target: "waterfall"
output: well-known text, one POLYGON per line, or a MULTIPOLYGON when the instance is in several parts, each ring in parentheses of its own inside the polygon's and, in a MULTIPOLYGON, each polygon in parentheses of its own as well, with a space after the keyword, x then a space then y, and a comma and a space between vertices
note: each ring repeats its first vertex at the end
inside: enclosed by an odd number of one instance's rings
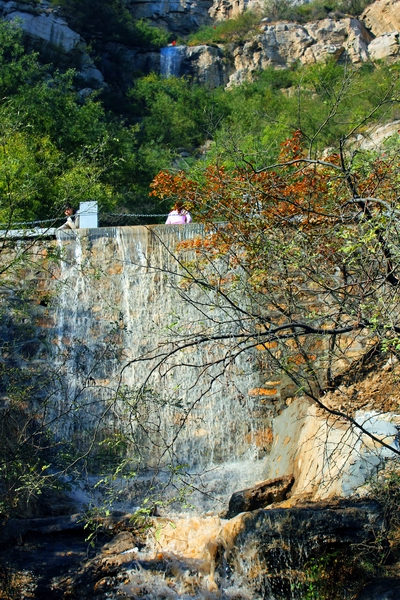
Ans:
MULTIPOLYGON (((312 490, 321 497, 332 493, 347 495, 365 479, 382 457, 361 456, 361 440, 350 430, 344 434, 341 428, 334 428, 301 398, 286 403, 280 396, 281 377, 267 372, 263 345, 239 353, 233 361, 231 352, 235 345, 234 328, 242 326, 210 288, 185 284, 180 264, 194 258, 177 250, 179 242, 204 233, 200 224, 184 226, 164 226, 105 228, 58 234, 58 242, 62 256, 54 330, 48 332, 55 345, 54 363, 58 372, 59 389, 54 393, 57 424, 55 435, 83 452, 94 436, 98 442, 118 435, 127 440, 127 452, 143 488, 152 476, 161 484, 173 472, 193 486, 191 501, 200 511, 225 509, 232 493, 251 487, 262 480, 294 474, 298 491, 312 490), (203 339, 218 329, 220 340, 202 344, 177 351, 177 347, 191 336, 201 335, 203 339), (343 445, 354 447, 354 459, 343 445), (343 468, 347 461, 355 465, 353 470, 343 468), (332 461, 338 470, 333 473, 332 461)), ((383 430, 387 440, 396 429, 388 423, 383 430)), ((219 277, 224 275, 222 263, 217 265, 219 277)), ((132 490, 131 503, 140 501, 132 490)))
MULTIPOLYGON (((193 265, 195 252, 185 254, 176 247, 182 241, 206 234, 200 225, 125 227, 56 233, 60 262, 49 273, 48 287, 56 292, 57 301, 40 326, 54 346, 52 370, 55 385, 41 409, 47 429, 68 461, 100 442, 116 439, 126 444, 132 479, 114 478, 119 499, 106 507, 132 512, 147 495, 166 491, 171 475, 190 482, 194 491, 189 500, 198 514, 174 514, 175 503, 160 509, 165 516, 155 517, 142 548, 130 532, 123 553, 117 539, 115 553, 129 555, 128 562, 108 560, 112 570, 108 592, 127 596, 205 599, 300 600, 315 589, 315 573, 324 566, 322 585, 325 581, 325 558, 335 558, 339 549, 351 567, 351 549, 370 548, 376 553, 376 539, 385 539, 385 522, 375 503, 361 499, 336 500, 357 488, 378 465, 379 457, 368 440, 352 428, 327 420, 318 408, 299 398, 283 402, 278 392, 280 380, 267 380, 262 345, 230 359, 228 334, 220 337, 225 340, 177 351, 178 344, 197 332, 213 332, 219 324, 222 335, 229 310, 208 287, 188 286, 183 276, 185 260, 193 265), (298 487, 294 495, 279 505, 243 512, 230 519, 222 517, 231 493, 254 486, 256 482, 293 472, 298 487), (158 357, 173 349, 167 362, 158 362, 158 357), (319 504, 305 503, 312 491, 319 504), (114 565, 118 563, 118 578, 114 578, 114 565)), ((108 495, 106 467, 112 467, 113 455, 99 456, 101 473, 88 451, 74 466, 82 482, 84 470, 88 473, 87 484, 73 489, 74 499, 89 508, 105 505, 108 495)), ((387 442, 397 444, 397 421, 372 411, 356 412, 355 419, 387 442)), ((354 595, 350 582, 340 581, 347 598, 354 595)), ((223 258, 214 266, 223 275, 223 258)))
MULTIPOLYGON (((136 470, 146 479, 146 471, 167 477, 171 468, 182 468, 195 487, 191 501, 200 509, 223 508, 232 493, 265 478, 266 452, 261 442, 272 408, 250 394, 249 390, 260 388, 262 381, 255 357, 250 353, 223 368, 217 364, 202 368, 210 359, 223 360, 228 348, 222 344, 195 348, 175 356, 166 364, 155 368, 157 361, 150 356, 167 348, 171 336, 178 337, 212 325, 196 305, 203 307, 210 300, 204 290, 182 291, 180 277, 171 275, 178 267, 173 255, 180 240, 202 233, 201 227, 194 224, 188 227, 170 226, 107 228, 69 235, 60 232, 58 241, 64 257, 61 266, 55 337, 58 345, 58 359, 65 373, 64 391, 60 400, 60 414, 66 414, 62 431, 64 436, 74 436, 74 444, 83 443, 86 433, 96 428, 98 433, 119 430, 132 438, 131 451, 139 457, 136 470), (145 389, 143 398, 136 395, 142 385, 145 389)), ((211 317, 213 321, 218 318, 219 310, 216 306, 211 317)))
POLYGON ((162 48, 160 52, 161 56, 161 61, 160 70, 161 76, 166 78, 171 77, 179 77, 181 74, 181 67, 182 61, 185 55, 186 47, 182 45, 183 46, 170 46, 162 48))

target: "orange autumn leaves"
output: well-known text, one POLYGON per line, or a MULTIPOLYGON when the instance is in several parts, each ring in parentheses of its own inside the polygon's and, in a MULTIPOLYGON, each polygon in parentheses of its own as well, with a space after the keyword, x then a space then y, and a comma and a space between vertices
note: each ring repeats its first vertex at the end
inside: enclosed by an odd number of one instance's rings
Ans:
POLYGON ((221 259, 225 266, 218 285, 225 285, 231 281, 226 275, 232 270, 240 281, 240 272, 246 272, 253 291, 286 289, 288 295, 295 286, 322 286, 326 277, 329 285, 331 274, 340 266, 352 271, 360 266, 362 273, 364 261, 369 264, 368 252, 375 257, 377 252, 382 255, 382 265, 391 257, 383 234, 387 209, 394 206, 399 193, 398 163, 392 154, 378 156, 356 154, 356 160, 334 154, 312 161, 305 150, 300 132, 296 133, 282 144, 280 155, 275 164, 258 169, 241 157, 234 169, 218 164, 209 165, 197 178, 182 171, 178 173, 160 172, 153 181, 151 195, 163 199, 183 202, 196 221, 205 225, 206 235, 187 239, 179 243, 178 249, 194 251, 196 258, 194 265, 213 264, 214 259, 221 259), (292 272, 297 272, 297 284, 291 282, 292 272), (300 271, 305 279, 300 281, 300 271))
MULTIPOLYGON (((293 137, 283 143, 276 167, 256 170, 249 164, 243 162, 234 169, 228 170, 225 166, 215 165, 208 166, 197 181, 182 171, 174 174, 164 171, 159 173, 152 182, 150 195, 162 200, 181 201, 193 214, 197 220, 206 224, 216 222, 236 223, 243 231, 249 226, 254 226, 254 218, 265 227, 273 226, 282 221, 301 215, 300 227, 306 227, 327 218, 330 213, 329 205, 334 198, 337 186, 333 185, 332 167, 303 162, 305 155, 301 142, 301 132, 296 132, 293 137)), ((338 157, 329 157, 333 164, 338 164, 338 157)))

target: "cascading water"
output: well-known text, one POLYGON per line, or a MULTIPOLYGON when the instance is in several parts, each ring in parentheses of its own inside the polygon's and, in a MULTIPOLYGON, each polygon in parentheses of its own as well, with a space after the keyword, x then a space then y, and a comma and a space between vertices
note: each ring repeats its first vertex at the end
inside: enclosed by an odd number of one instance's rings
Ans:
MULTIPOLYGON (((343 479, 344 463, 337 456, 354 447, 361 458, 360 441, 350 428, 346 433, 321 419, 307 402, 298 398, 283 404, 275 390, 280 381, 266 381, 257 352, 241 353, 231 361, 229 331, 223 327, 230 307, 219 303, 211 290, 187 285, 183 277, 185 261, 194 259, 177 251, 178 243, 205 232, 196 224, 184 227, 176 226, 128 227, 57 233, 62 260, 55 285, 58 295, 54 328, 48 332, 54 343, 54 389, 47 407, 49 427, 62 450, 63 444, 86 458, 88 448, 100 442, 100 449, 108 439, 131 440, 126 446, 136 474, 126 485, 121 480, 119 504, 112 506, 130 512, 152 488, 158 490, 175 474, 191 484, 193 511, 176 516, 169 506, 155 521, 143 548, 127 547, 127 562, 120 569, 114 592, 134 599, 173 598, 265 600, 301 600, 307 590, 304 573, 310 560, 343 546, 346 552, 355 544, 369 545, 385 533, 375 506, 361 502, 291 507, 289 499, 284 507, 245 511, 228 520, 219 516, 232 493, 265 479, 293 472, 299 494, 316 488, 326 460, 333 485, 342 480, 352 489, 364 464, 354 463, 351 482, 343 479), (178 342, 200 332, 204 338, 218 327, 224 341, 177 351, 178 342)), ((91 475, 90 484, 103 494, 95 464, 88 460, 79 462, 91 475)), ((368 414, 368 421, 376 431, 376 414, 368 414)), ((224 262, 215 266, 219 276, 224 276, 224 262)), ((87 502, 87 490, 82 487, 80 501, 87 502)), ((395 435, 385 427, 383 434, 395 435)))
POLYGON ((161 49, 160 53, 161 57, 160 70, 161 76, 166 78, 171 77, 179 77, 181 74, 181 66, 185 53, 185 46, 168 46, 161 49))
MULTIPOLYGON (((225 346, 218 344, 173 355, 167 364, 156 367, 156 356, 167 350, 171 333, 176 337, 208 327, 207 318, 197 307, 209 301, 201 288, 190 292, 180 289, 176 260, 171 256, 180 240, 203 232, 199 226, 194 225, 186 228, 168 227, 103 229, 74 234, 60 233, 58 242, 64 256, 61 266, 56 338, 64 368, 67 393, 60 397, 60 413, 65 413, 62 436, 84 441, 85 433, 97 428, 97 435, 120 428, 132 437, 132 452, 136 453, 141 473, 158 471, 159 478, 167 478, 173 469, 181 466, 194 485, 191 500, 199 509, 221 510, 232 492, 265 478, 265 453, 257 442, 255 433, 260 427, 260 412, 264 409, 248 391, 261 385, 259 370, 253 356, 240 356, 235 363, 203 367, 211 360, 224 360, 225 346), (136 392, 144 385, 139 397, 136 392)), ((216 308, 212 313, 213 324, 219 317, 216 308)), ((265 407, 264 412, 266 417, 271 408, 265 407)), ((136 501, 132 498, 128 510, 136 501)))

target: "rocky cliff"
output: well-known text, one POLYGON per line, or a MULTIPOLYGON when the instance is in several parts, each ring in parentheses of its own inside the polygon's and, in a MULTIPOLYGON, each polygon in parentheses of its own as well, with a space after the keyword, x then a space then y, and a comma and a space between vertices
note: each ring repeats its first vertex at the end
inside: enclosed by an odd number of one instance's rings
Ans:
MULTIPOLYGON (((365 429, 361 433, 333 414, 329 417, 304 397, 294 393, 281 373, 267 374, 259 362, 264 346, 224 363, 224 342, 171 354, 169 363, 158 363, 180 334, 187 336, 219 318, 218 306, 207 316, 202 308, 210 302, 209 290, 187 290, 174 257, 179 242, 204 232, 199 225, 130 227, 57 232, 57 241, 39 242, 32 252, 37 261, 57 245, 62 259, 38 282, 34 300, 40 339, 53 343, 30 345, 30 360, 53 365, 52 390, 43 416, 58 443, 69 440, 74 448, 82 448, 94 423, 98 438, 110 431, 134 437, 138 467, 147 467, 153 488, 169 475, 168 466, 182 466, 198 514, 174 515, 156 516, 141 539, 128 514, 116 513, 106 521, 108 534, 121 532, 91 561, 81 560, 74 573, 64 573, 47 550, 50 567, 44 580, 50 590, 67 590, 71 597, 107 599, 114 592, 130 598, 179 597, 203 598, 304 599, 306 570, 323 556, 343 557, 339 565, 348 593, 361 589, 367 578, 352 570, 361 547, 375 553, 382 550, 386 534, 385 522, 375 502, 365 500, 365 480, 390 458, 391 449, 378 447, 377 438, 398 449, 399 364, 390 362, 351 385, 342 385, 336 394, 326 394, 325 403, 335 410, 347 410, 365 429), (254 486, 235 495, 228 506, 229 494, 246 486, 254 486), (58 292, 53 304, 44 300, 52 290, 58 292), (274 483, 253 485, 262 479, 275 477, 274 483), (144 395, 144 403, 134 393, 139 387, 144 395), (375 434, 375 441, 368 437, 365 430, 375 434)), ((9 525, 23 537, 36 532, 42 541, 41 547, 12 555, 12 561, 24 568, 39 558, 42 547, 53 547, 46 536, 78 528, 77 517, 29 520, 9 525)), ((117 506, 132 513, 146 481, 138 470, 134 479, 123 487, 117 506)), ((101 494, 105 479, 91 474, 75 496, 75 501, 92 505, 101 494)), ((34 265, 26 280, 37 276, 34 265)))
MULTIPOLYGON (((132 458, 141 477, 124 490, 123 509, 132 510, 150 478, 168 479, 169 465, 185 465, 185 475, 192 491, 191 502, 201 511, 226 512, 230 495, 266 479, 289 478, 290 483, 284 491, 267 487, 244 494, 240 497, 263 496, 262 504, 284 499, 289 489, 293 500, 306 497, 315 500, 364 493, 364 483, 378 466, 393 455, 389 447, 398 447, 397 427, 400 423, 397 384, 400 368, 398 363, 385 365, 376 376, 366 377, 355 386, 341 386, 340 394, 323 397, 331 409, 350 413, 363 428, 362 432, 334 414, 329 416, 296 391, 292 382, 282 373, 267 369, 263 361, 266 348, 261 345, 246 353, 240 353, 233 362, 229 357, 229 339, 173 352, 179 337, 207 331, 225 312, 214 307, 208 316, 202 308, 213 303, 211 293, 200 288, 186 289, 175 257, 177 244, 183 240, 204 233, 201 226, 194 224, 184 227, 168 226, 105 228, 58 233, 57 246, 63 259, 59 267, 53 266, 50 277, 38 281, 36 312, 39 331, 36 337, 19 346, 22 359, 26 348, 31 360, 54 366, 53 386, 45 415, 58 442, 69 443, 84 452, 94 430, 99 440, 111 430, 133 439, 132 458), (55 290, 58 295, 51 308, 45 300, 55 290), (43 335, 49 342, 43 359, 43 335), (379 440, 386 441, 386 448, 380 448, 379 440)), ((365 351, 365 341, 361 336, 352 351, 354 359, 365 351)), ((93 492, 93 481, 89 480, 84 497, 93 492)))
MULTIPOLYGON (((60 15, 58 10, 43 0, 38 4, 0 0, 0 13, 3 18, 19 22, 29 38, 38 45, 61 56, 66 64, 73 59, 86 85, 97 87, 104 85, 105 74, 113 70, 109 63, 118 60, 119 69, 127 73, 161 71, 164 76, 190 76, 200 83, 212 88, 223 85, 234 85, 251 79, 254 74, 268 67, 289 68, 297 63, 305 65, 323 61, 331 57, 339 61, 355 64, 384 59, 390 61, 398 60, 400 53, 399 0, 378 0, 366 9, 360 19, 334 15, 322 20, 301 25, 293 22, 271 22, 261 16, 259 24, 241 43, 195 46, 171 46, 171 58, 168 64, 174 64, 173 72, 162 62, 160 52, 145 52, 135 47, 135 40, 129 47, 121 44, 108 44, 94 63, 90 56, 84 39, 70 28, 66 19, 60 15)), ((180 36, 194 30, 203 24, 237 15, 248 8, 257 8, 256 4, 248 2, 193 1, 185 0, 179 2, 131 1, 129 5, 132 15, 136 18, 144 18, 180 36)))

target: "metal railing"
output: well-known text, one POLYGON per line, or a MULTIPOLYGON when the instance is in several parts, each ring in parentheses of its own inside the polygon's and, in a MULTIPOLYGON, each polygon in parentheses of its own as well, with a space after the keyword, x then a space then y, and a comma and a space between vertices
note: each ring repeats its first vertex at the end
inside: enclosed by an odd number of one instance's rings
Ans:
MULTIPOLYGON (((106 227, 130 225, 153 224, 160 223, 160 219, 164 219, 169 215, 166 213, 113 213, 99 213, 99 227, 106 227)), ((0 224, 1 234, 13 231, 32 231, 39 230, 43 231, 48 230, 55 230, 65 222, 66 218, 63 216, 49 219, 29 221, 25 221, 5 223, 0 224)))

